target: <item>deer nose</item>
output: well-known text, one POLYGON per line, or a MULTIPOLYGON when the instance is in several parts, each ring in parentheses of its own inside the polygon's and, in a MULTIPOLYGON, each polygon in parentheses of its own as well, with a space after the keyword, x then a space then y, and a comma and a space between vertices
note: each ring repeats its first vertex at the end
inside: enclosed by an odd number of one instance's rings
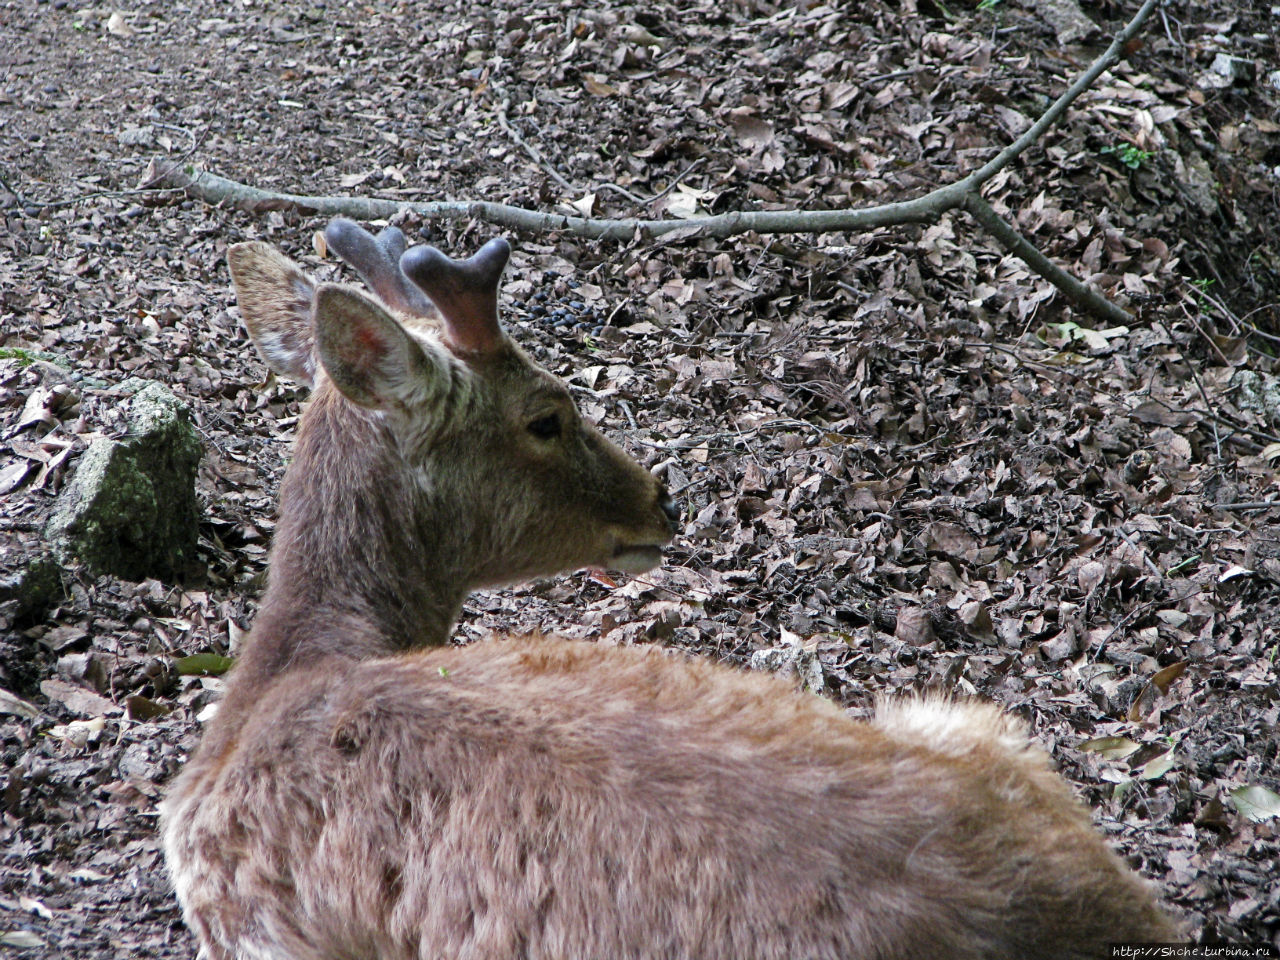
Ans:
POLYGON ((680 520, 680 511, 677 505, 670 495, 664 491, 660 496, 659 503, 660 508, 673 526, 680 520))

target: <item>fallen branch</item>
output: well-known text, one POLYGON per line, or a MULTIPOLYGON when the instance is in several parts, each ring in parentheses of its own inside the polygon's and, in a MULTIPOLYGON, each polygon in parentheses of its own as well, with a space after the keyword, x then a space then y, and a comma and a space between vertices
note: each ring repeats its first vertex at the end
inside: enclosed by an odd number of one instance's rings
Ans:
POLYGON ((398 214, 411 213, 426 219, 454 219, 473 218, 515 229, 538 231, 562 230, 593 239, 629 240, 638 234, 649 238, 727 237, 752 231, 760 234, 857 231, 895 224, 933 222, 939 213, 961 205, 963 196, 939 196, 959 185, 947 186, 915 200, 854 210, 734 212, 685 220, 599 219, 538 212, 490 201, 409 202, 365 197, 313 196, 267 191, 215 175, 154 159, 142 184, 149 188, 179 188, 190 196, 212 204, 225 203, 255 212, 290 208, 309 215, 342 216, 366 220, 388 219, 398 214))
POLYGON ((976 191, 966 194, 965 209, 1007 249, 1057 288, 1076 306, 1099 318, 1116 324, 1125 325, 1133 323, 1133 316, 1107 299, 1091 287, 1077 279, 1051 261, 996 213, 992 207, 976 191))
MULTIPOLYGON (((345 216, 361 220, 389 219, 408 212, 426 219, 478 219, 512 229, 539 232, 558 230, 593 239, 627 240, 638 237, 677 239, 700 237, 723 238, 749 232, 760 234, 855 232, 893 225, 936 222, 944 213, 958 208, 966 210, 1009 251, 1058 288, 1077 308, 1111 323, 1132 324, 1134 317, 1054 264, 1004 220, 979 195, 982 186, 1042 136, 1076 98, 1116 61, 1160 0, 1146 0, 1130 22, 1116 36, 1106 51, 1016 140, 981 167, 957 181, 915 199, 866 208, 816 211, 741 211, 682 220, 600 219, 539 212, 488 201, 411 202, 363 197, 312 196, 268 191, 160 159, 153 159, 140 186, 153 189, 178 189, 209 204, 229 204, 253 211, 292 209, 310 215, 345 216)), ((510 135, 523 142, 504 124, 510 135)))
POLYGON ((1268 510, 1280 508, 1280 501, 1255 501, 1251 502, 1238 502, 1216 503, 1211 505, 1211 509, 1226 511, 1241 511, 1268 510))

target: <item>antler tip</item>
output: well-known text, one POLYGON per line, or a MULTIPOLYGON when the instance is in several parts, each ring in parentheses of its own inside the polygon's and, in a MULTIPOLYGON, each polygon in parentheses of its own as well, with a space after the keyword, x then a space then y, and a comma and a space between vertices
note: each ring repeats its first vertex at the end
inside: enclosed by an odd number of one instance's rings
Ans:
POLYGON ((330 221, 324 230, 325 239, 331 247, 342 244, 343 240, 366 232, 356 222, 344 217, 336 217, 330 221))
POLYGON ((490 240, 481 248, 480 255, 487 255, 490 257, 501 255, 504 264, 509 257, 512 249, 511 245, 505 237, 498 236, 490 240))
POLYGON ((438 275, 449 267, 453 261, 438 249, 429 245, 415 245, 403 253, 399 260, 401 271, 412 280, 420 285, 431 277, 438 275))
POLYGON ((388 226, 378 233, 376 240, 379 246, 386 250, 393 262, 397 261, 404 252, 407 246, 407 240, 402 230, 395 226, 388 226))

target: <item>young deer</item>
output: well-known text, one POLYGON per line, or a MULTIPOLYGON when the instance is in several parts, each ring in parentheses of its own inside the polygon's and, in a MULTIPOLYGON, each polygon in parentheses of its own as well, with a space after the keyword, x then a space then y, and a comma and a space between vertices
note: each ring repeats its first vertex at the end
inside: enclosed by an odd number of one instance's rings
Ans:
POLYGON ((379 299, 345 286, 311 283, 293 263, 260 242, 234 246, 228 256, 246 325, 270 366, 315 388, 284 484, 268 592, 219 711, 163 806, 162 833, 174 883, 204 956, 218 960, 423 960, 427 958, 734 958, 1054 958, 1107 956, 1106 942, 1175 937, 1145 885, 1112 854, 1021 726, 990 706, 922 700, 882 706, 874 722, 853 723, 831 704, 772 678, 667 656, 662 651, 526 638, 442 647, 468 590, 589 564, 641 571, 658 563, 674 511, 660 484, 580 418, 563 386, 510 342, 497 323, 497 285, 509 248, 499 239, 459 264, 388 229, 376 238, 342 219, 327 229, 328 245, 363 275, 379 299))

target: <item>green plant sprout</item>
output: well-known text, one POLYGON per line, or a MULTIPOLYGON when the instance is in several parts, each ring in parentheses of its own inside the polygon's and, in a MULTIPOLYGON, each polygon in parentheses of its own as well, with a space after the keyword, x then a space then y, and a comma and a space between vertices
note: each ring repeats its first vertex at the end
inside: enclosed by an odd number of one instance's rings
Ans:
POLYGON ((1131 144, 1126 143, 1118 145, 1111 145, 1101 148, 1100 153, 1106 155, 1115 155, 1123 165, 1133 170, 1137 170, 1150 160, 1154 152, 1141 149, 1131 144))

